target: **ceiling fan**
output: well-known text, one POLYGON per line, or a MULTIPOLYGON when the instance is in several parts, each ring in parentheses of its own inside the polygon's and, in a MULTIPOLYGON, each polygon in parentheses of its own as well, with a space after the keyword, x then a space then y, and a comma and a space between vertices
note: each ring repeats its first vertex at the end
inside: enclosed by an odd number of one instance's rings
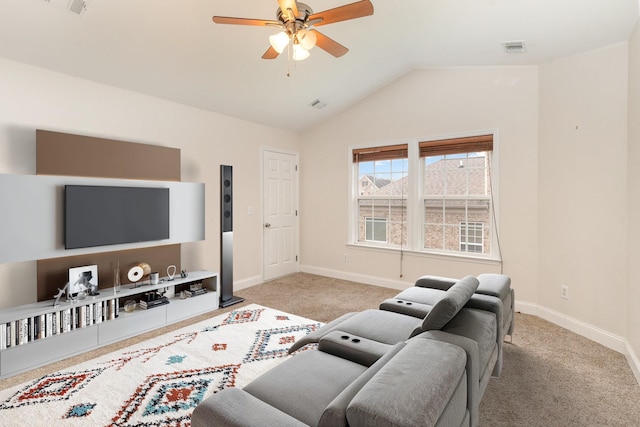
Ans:
POLYGON ((324 11, 316 13, 306 4, 292 0, 278 0, 279 7, 276 13, 277 20, 269 20, 216 16, 212 18, 214 23, 239 25, 276 27, 282 29, 280 33, 270 36, 269 40, 271 45, 262 56, 263 59, 274 59, 289 46, 293 50, 293 60, 301 60, 309 57, 309 50, 316 45, 335 57, 339 57, 349 52, 347 48, 315 29, 315 27, 371 15, 373 14, 373 6, 370 0, 363 0, 324 11))

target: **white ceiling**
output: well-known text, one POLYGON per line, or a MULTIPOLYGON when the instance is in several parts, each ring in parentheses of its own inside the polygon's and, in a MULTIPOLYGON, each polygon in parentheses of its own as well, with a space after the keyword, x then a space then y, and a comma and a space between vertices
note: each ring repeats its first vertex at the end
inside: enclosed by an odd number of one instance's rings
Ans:
MULTIPOLYGON (((278 5, 276 0, 87 0, 87 11, 80 16, 46 3, 65 0, 0 0, 0 56, 47 69, 279 128, 304 131, 334 115, 410 70, 419 67, 507 65, 536 65, 600 47, 627 40, 638 21, 639 0, 372 0, 375 15, 320 27, 321 32, 351 49, 344 57, 335 58, 316 47, 311 52, 310 58, 292 65, 289 78, 286 54, 275 60, 264 60, 260 57, 268 47, 268 36, 278 31, 271 28, 213 24, 212 15, 273 19, 278 5), (525 40, 528 53, 507 55, 503 50, 502 41, 525 40), (307 106, 317 98, 328 105, 320 110, 307 106)), ((305 0, 317 12, 339 6, 355 0, 305 0)))

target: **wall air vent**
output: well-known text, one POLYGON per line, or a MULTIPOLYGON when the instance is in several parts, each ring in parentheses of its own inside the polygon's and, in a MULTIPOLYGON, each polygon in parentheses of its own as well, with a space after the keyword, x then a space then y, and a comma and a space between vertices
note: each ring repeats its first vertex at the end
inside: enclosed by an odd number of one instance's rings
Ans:
POLYGON ((323 102, 318 99, 316 99, 310 103, 309 106, 310 106, 317 109, 321 109, 327 106, 327 104, 323 102))
POLYGON ((527 51, 525 42, 521 40, 522 41, 507 41, 502 43, 503 45, 504 50, 507 54, 511 54, 526 53, 527 51))
POLYGON ((64 11, 80 16, 84 15, 87 11, 87 7, 91 0, 42 0, 43 2, 60 10, 64 11))

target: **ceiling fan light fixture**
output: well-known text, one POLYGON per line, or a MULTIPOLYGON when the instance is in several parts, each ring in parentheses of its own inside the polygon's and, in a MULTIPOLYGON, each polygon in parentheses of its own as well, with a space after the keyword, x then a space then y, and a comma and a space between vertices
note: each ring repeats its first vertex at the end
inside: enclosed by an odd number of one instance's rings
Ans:
POLYGON ((278 54, 282 53, 287 46, 289 42, 289 35, 283 31, 269 37, 269 41, 271 45, 278 53, 278 54))
POLYGON ((302 29, 297 32, 296 37, 300 46, 306 50, 311 50, 315 46, 317 41, 317 37, 315 32, 306 29, 302 29))
POLYGON ((292 59, 296 61, 300 61, 305 59, 309 57, 310 55, 309 51, 303 48, 300 44, 294 42, 293 47, 293 52, 292 59))

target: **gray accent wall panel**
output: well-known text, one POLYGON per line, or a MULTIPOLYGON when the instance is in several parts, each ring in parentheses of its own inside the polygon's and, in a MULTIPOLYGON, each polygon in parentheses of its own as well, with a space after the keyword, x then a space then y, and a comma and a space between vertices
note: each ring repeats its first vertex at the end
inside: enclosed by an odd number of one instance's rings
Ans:
POLYGON ((0 210, 0 263, 16 262, 72 256, 81 254, 112 251, 181 243, 204 240, 205 236, 204 223, 204 184, 168 181, 131 180, 39 175, 0 175, 0 191, 3 201, 3 206, 0 210), (101 185, 147 187, 165 187, 170 189, 170 239, 152 242, 117 245, 69 250, 64 250, 64 203, 64 188, 65 184, 84 185, 101 185))

